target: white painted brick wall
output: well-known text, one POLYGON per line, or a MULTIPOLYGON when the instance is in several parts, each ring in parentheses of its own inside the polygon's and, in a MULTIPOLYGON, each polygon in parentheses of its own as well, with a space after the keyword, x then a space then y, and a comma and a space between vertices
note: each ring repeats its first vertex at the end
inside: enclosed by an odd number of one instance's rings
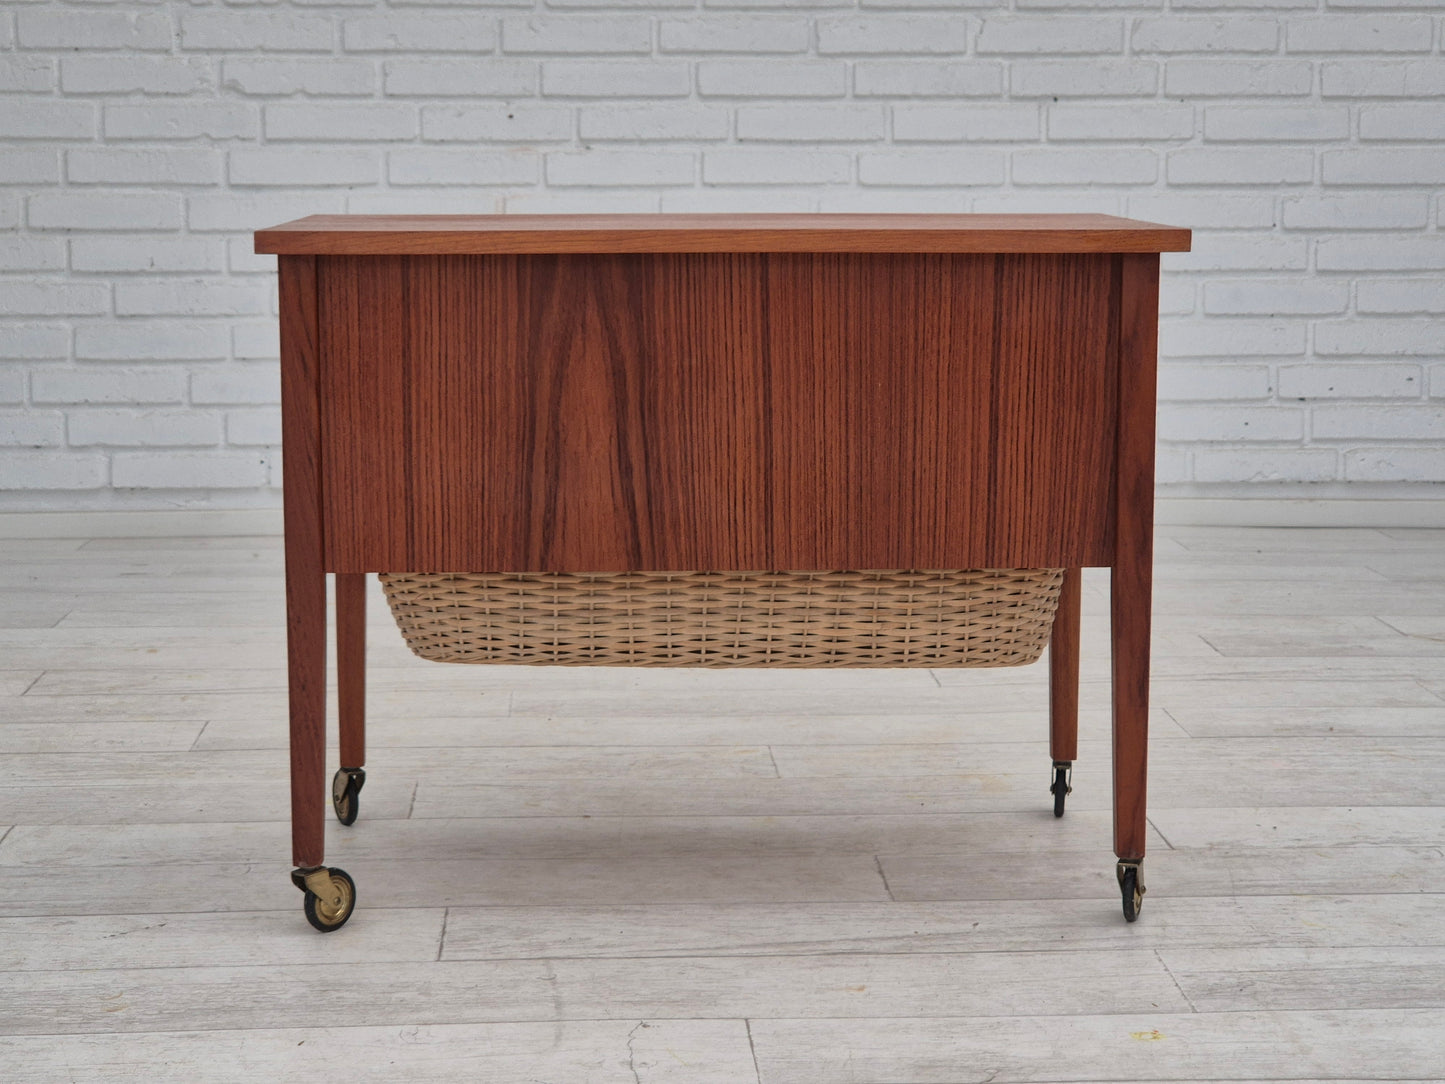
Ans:
POLYGON ((250 252, 252 229, 312 212, 1100 210, 1194 227, 1195 252, 1164 257, 1159 472, 1165 493, 1410 496, 1445 480, 1445 8, 1439 0, 825 0, 283 0, 271 2, 29 0, 0 12, 0 509, 275 506, 279 481, 274 260, 250 252))

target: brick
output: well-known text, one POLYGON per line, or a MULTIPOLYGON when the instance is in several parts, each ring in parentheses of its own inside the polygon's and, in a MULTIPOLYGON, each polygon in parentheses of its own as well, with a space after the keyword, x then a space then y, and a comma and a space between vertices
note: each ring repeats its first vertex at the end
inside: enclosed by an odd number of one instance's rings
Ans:
POLYGON ((388 176, 390 183, 397 185, 529 185, 538 183, 540 173, 539 157, 535 152, 523 149, 507 150, 465 150, 409 148, 404 151, 394 151, 389 155, 388 176))
POLYGON ((244 274, 267 275, 269 283, 274 283, 277 270, 277 257, 269 254, 258 254, 254 252, 254 240, 250 235, 240 238, 231 238, 226 241, 226 270, 235 275, 244 274))
POLYGON ((7 321, 3 325, 3 332, 0 336, 0 358, 26 360, 66 358, 70 351, 71 332, 68 324, 24 324, 7 321))
POLYGON ((72 412, 66 425, 71 446, 104 445, 137 447, 160 446, 212 446, 220 444, 222 432, 221 416, 216 413, 192 410, 149 410, 93 409, 72 412))
POLYGON ((1321 64, 1321 93, 1324 98, 1337 97, 1352 98, 1385 97, 1420 98, 1445 95, 1445 60, 1394 61, 1360 59, 1321 64))
POLYGON ((1432 276, 1427 278, 1401 279, 1385 279, 1374 277, 1363 279, 1357 284, 1356 308, 1359 313, 1406 314, 1445 314, 1445 280, 1432 276))
POLYGON ((430 53, 439 52, 491 52, 498 42, 495 27, 491 20, 471 15, 421 15, 411 12, 387 15, 349 18, 344 21, 342 31, 343 48, 349 52, 413 51, 430 53))
POLYGON ((1315 362, 1309 365, 1281 367, 1279 374, 1279 393, 1282 398, 1302 400, 1313 399, 1415 398, 1421 395, 1423 382, 1420 366, 1371 363, 1334 365, 1315 362))
POLYGON ((118 488, 178 489, 250 488, 266 485, 269 474, 268 459, 261 452, 170 452, 162 453, 122 452, 112 456, 112 484, 118 488))
POLYGON ((841 152, 785 149, 731 149, 705 151, 703 157, 702 178, 705 184, 838 184, 849 182, 852 174, 851 155, 841 152))
POLYGON ((75 354, 78 359, 104 361, 192 361, 226 358, 229 344, 226 328, 218 323, 188 324, 170 320, 152 321, 125 320, 82 324, 75 330, 75 354))
POLYGON ((1356 229, 1407 229, 1424 227, 1428 220, 1428 198, 1424 195, 1404 195, 1373 192, 1366 195, 1326 195, 1314 193, 1287 197, 1281 201, 1282 225, 1289 229, 1347 230, 1356 229))
POLYGON ((7 147, 0 157, 0 184, 41 186, 58 185, 61 178, 59 155, 54 147, 7 147))
POLYGON ((583 107, 579 115, 580 136, 584 140, 689 141, 718 140, 729 138, 730 130, 730 111, 726 108, 699 104, 651 105, 644 106, 622 105, 604 105, 583 107))
POLYGON ((1298 441, 1304 436, 1304 412, 1295 406, 1257 406, 1161 403, 1158 414, 1157 432, 1160 440, 1167 442, 1272 441, 1298 441))
POLYGON ((1169 152, 1166 159, 1166 173, 1168 182, 1175 185, 1288 184, 1308 184, 1314 178, 1314 154, 1307 149, 1282 149, 1270 146, 1256 148, 1184 148, 1169 152))
POLYGON ((74 139, 92 139, 97 131, 95 106, 91 103, 35 100, 5 102, 5 108, 0 111, 0 139, 40 139, 51 140, 74 139))
POLYGON ((420 127, 415 106, 380 102, 369 102, 364 104, 320 104, 298 103, 269 104, 264 107, 264 129, 267 140, 319 142, 411 140, 416 138, 420 127))
POLYGON ((1061 61, 1017 61, 1010 68, 1010 90, 1015 96, 1034 97, 1125 97, 1155 94, 1158 84, 1158 66, 1156 62, 1119 59, 1096 59, 1061 61))
POLYGON ((1305 325, 1303 321, 1225 320, 1206 320, 1200 321, 1171 321, 1160 326, 1159 349, 1161 357, 1180 358, 1213 356, 1230 358, 1302 355, 1305 351, 1305 325))
POLYGON ((680 61, 660 61, 639 58, 635 60, 559 60, 543 62, 541 82, 543 95, 599 98, 620 97, 686 97, 691 91, 691 76, 688 63, 680 61))
POLYGON ((1040 134, 1040 116, 1038 106, 1033 104, 924 103, 895 105, 892 110, 894 141, 943 142, 1037 141, 1040 134))
POLYGON ((1333 150, 1322 153, 1323 180, 1325 184, 1368 184, 1372 185, 1439 184, 1445 177, 1445 149, 1427 148, 1370 148, 1358 150, 1333 150))
POLYGON ((1042 149, 1014 150, 1011 161, 1011 174, 1013 183, 1023 185, 1066 185, 1151 184, 1157 179, 1158 163, 1155 152, 1145 149, 1042 149))
POLYGON ((1439 356, 1445 352, 1445 336, 1438 321, 1432 320, 1356 320, 1323 322, 1314 325, 1314 348, 1317 355, 1392 356, 1439 356))
POLYGON ((164 11, 136 12, 38 8, 18 11, 18 41, 23 48, 71 50, 82 49, 144 51, 171 49, 173 36, 170 18, 164 11))
POLYGON ((1192 314, 1195 310, 1195 284, 1189 280, 1182 280, 1176 276, 1162 276, 1160 284, 1160 298, 1159 305, 1161 317, 1192 314))
POLYGON ((228 58, 222 64, 222 86, 248 94, 262 96, 289 96, 299 94, 322 96, 372 96, 377 84, 375 67, 371 61, 335 59, 254 59, 228 58))
POLYGON ((1004 183, 1004 156, 996 151, 974 148, 953 150, 913 150, 905 153, 887 152, 866 153, 859 156, 859 182, 865 185, 928 186, 995 185, 1004 183))
MULTIPOLYGON (((662 10, 682 8, 692 8, 696 6, 695 0, 550 0, 550 6, 560 8, 596 8, 655 9, 662 10)), ((520 6, 532 6, 533 0, 521 0, 520 6)), ((808 0, 797 0, 805 4, 808 0)))
POLYGON ((105 147, 99 148, 72 149, 66 152, 66 177, 71 182, 77 184, 213 185, 219 183, 221 176, 219 152, 203 148, 171 148, 156 150, 138 150, 105 147))
POLYGON ((60 451, 48 452, 0 452, 0 490, 64 490, 97 489, 106 486, 107 464, 105 457, 60 451))
POLYGON ((26 374, 18 369, 0 370, 0 403, 15 405, 23 404, 25 395, 26 374))
POLYGON ((279 371, 274 365, 237 365, 197 370, 191 377, 190 398, 192 403, 202 405, 256 404, 276 404, 280 402, 279 371))
POLYGON ((1312 411, 1312 436, 1318 439, 1411 440, 1445 444, 1445 405, 1392 405, 1331 405, 1314 407, 1312 411))
POLYGON ((1318 7, 1318 0, 1171 0, 1170 7, 1175 10, 1214 9, 1240 10, 1247 9, 1263 10, 1314 9, 1318 7))
POLYGON ((1243 279, 1210 281, 1204 285, 1204 313, 1215 315, 1257 315, 1261 316, 1342 313, 1347 309, 1349 300, 1349 284, 1341 281, 1294 281, 1243 279))
POLYGON ((233 356, 238 359, 279 359, 279 324, 275 319, 255 322, 233 322, 231 326, 233 356))
POLYGON ((1167 266, 1177 270, 1198 271, 1222 271, 1304 270, 1308 265, 1308 243, 1302 239, 1271 236, 1254 236, 1200 231, 1195 233, 1192 252, 1166 255, 1167 266))
POLYGON ((968 45, 968 19, 952 16, 915 14, 904 17, 892 16, 822 16, 816 20, 817 46, 819 55, 905 53, 914 55, 927 54, 964 54, 968 45))
POLYGON ((60 87, 67 94, 121 94, 136 93, 182 95, 211 90, 216 84, 214 65, 208 59, 192 57, 79 57, 62 59, 60 65, 60 87))
POLYGON ((592 150, 581 152, 553 152, 546 155, 545 173, 548 184, 568 186, 630 186, 687 185, 694 183, 696 175, 696 156, 691 153, 645 150, 592 150))
POLYGON ((659 43, 662 52, 692 53, 804 53, 809 45, 809 23, 804 19, 763 15, 717 16, 692 19, 664 19, 659 22, 659 43))
POLYGON ((31 374, 32 400, 40 404, 180 403, 184 398, 185 372, 179 367, 164 369, 120 369, 100 368, 37 370, 31 374))
POLYGON ((1343 107, 1316 107, 1282 106, 1247 107, 1211 105, 1204 110, 1204 134, 1207 141, 1266 142, 1271 143, 1297 141, 1319 143, 1348 140, 1350 124, 1349 111, 1343 107))
POLYGON ((1338 463, 1339 453, 1333 449, 1321 448, 1277 449, 1221 449, 1201 448, 1194 452, 1194 481, 1201 483, 1241 482, 1246 483, 1298 482, 1328 482, 1339 477, 1338 463))
POLYGON ((1445 238, 1425 237, 1391 237, 1379 239, 1323 239, 1317 242, 1316 255, 1319 270, 1389 271, 1398 270, 1445 270, 1445 238))
MULTIPOLYGON (((1147 221, 1175 223, 1199 230, 1269 228, 1276 225, 1273 195, 1269 194, 1234 194, 1214 192, 1206 193, 1186 189, 1159 195, 1130 193, 1127 198, 1127 215, 1147 221)), ((1304 250, 1298 241, 1284 241, 1286 245, 1304 250)))
POLYGON ((227 444, 245 446, 281 446, 281 418, 279 408, 263 408, 249 410, 235 410, 227 412, 225 426, 227 444))
POLYGON ((499 60, 490 56, 471 59, 388 60, 384 66, 384 93, 393 96, 453 97, 496 97, 529 96, 536 93, 538 75, 536 62, 517 60, 499 60))
POLYGON ((499 208, 504 207, 506 213, 541 213, 560 214, 583 213, 656 213, 659 208, 659 189, 598 190, 594 189, 554 190, 537 189, 531 191, 508 193, 499 208))
POLYGON ((0 446, 12 448, 21 447, 39 448, 63 446, 65 436, 64 414, 54 411, 0 411, 0 446))
POLYGON ((1285 25, 1285 44, 1287 52, 1340 53, 1388 52, 1393 53, 1430 52, 1433 32, 1432 20, 1427 16, 1346 16, 1334 14, 1321 17, 1292 17, 1285 25))
POLYGON ((790 191, 771 186, 754 188, 747 187, 730 189, 710 186, 697 189, 671 189, 660 193, 660 210, 665 213, 809 213, 818 211, 816 189, 807 188, 790 191))
POLYGON ((1279 44, 1278 23, 1273 19, 1241 17, 1144 17, 1134 21, 1130 44, 1135 53, 1273 53, 1279 44))
POLYGON ((558 18, 529 17, 509 17, 502 20, 501 44, 503 53, 530 54, 648 54, 652 48, 652 28, 650 20, 643 18, 610 15, 602 17, 587 16, 558 18))
POLYGON ((104 135, 107 140, 130 139, 188 140, 193 139, 255 139, 259 133, 256 107, 250 104, 214 102, 176 104, 148 102, 142 105, 107 104, 104 109, 104 135))
POLYGON ((72 269, 78 272, 221 272, 224 268, 220 243, 214 239, 185 237, 149 237, 142 240, 132 237, 75 237, 70 242, 70 262, 72 269))
POLYGON ((1351 449, 1344 453, 1344 476, 1348 481, 1363 482, 1445 482, 1445 450, 1437 447, 1416 448, 1394 447, 1351 449))
POLYGON ((421 131, 423 139, 431 141, 485 142, 489 141, 520 143, 566 141, 573 137, 575 125, 573 109, 565 106, 507 103, 451 106, 424 106, 421 111, 421 131))
POLYGON ((150 281, 142 280, 118 281, 115 286, 116 311, 118 315, 179 315, 202 316, 255 315, 269 312, 269 288, 258 285, 232 283, 228 281, 150 281))
POLYGON ((997 62, 961 60, 950 62, 928 61, 857 61, 854 66, 854 95, 861 97, 997 97, 1003 92, 1004 69, 997 62))
POLYGON ((56 64, 53 58, 42 56, 0 56, 0 92, 48 92, 56 87, 56 64))
POLYGON ((181 47, 209 52, 236 51, 331 52, 336 34, 330 17, 260 10, 253 10, 242 13, 194 12, 183 15, 181 21, 181 47))
POLYGON ((276 224, 315 213, 339 213, 345 209, 344 195, 324 191, 297 193, 292 192, 228 193, 224 195, 193 195, 187 198, 187 224, 190 230, 202 232, 221 231, 243 231, 248 234, 262 225, 276 224))
POLYGON ((1158 395, 1161 401, 1184 401, 1263 400, 1269 398, 1273 390, 1268 367, 1261 365, 1241 365, 1214 363, 1175 363, 1161 364, 1158 377, 1158 395))
POLYGON ((110 288, 107 284, 56 280, 0 280, 0 311, 8 315, 99 315, 110 312, 110 288))
POLYGON ((1426 141, 1433 142, 1445 141, 1445 106, 1438 102, 1429 103, 1421 102, 1396 105, 1370 105, 1359 108, 1360 136, 1362 140, 1426 141))
POLYGON ((379 163, 376 153, 368 150, 349 150, 333 149, 324 151, 259 148, 229 151, 229 180, 234 185, 322 186, 331 185, 366 185, 378 183, 379 163))
MULTIPOLYGON (((704 8, 739 9, 774 8, 784 5, 784 0, 703 0, 704 8)), ((805 9, 852 7, 848 0, 786 0, 785 6, 790 8, 805 9)), ((674 6, 692 7, 694 4, 680 0, 674 6)), ((608 0, 587 0, 591 3, 602 4, 608 0)), ((925 1, 909 6, 927 6, 925 1)))
POLYGON ((1014 55, 1121 54, 1124 46, 1123 25, 1121 19, 1063 16, 984 17, 974 49, 980 55, 1014 55))
POLYGON ((794 142, 815 142, 880 141, 886 133, 886 117, 882 105, 793 104, 784 106, 770 105, 740 106, 737 111, 737 135, 739 140, 794 142))
POLYGON ((1049 140, 1071 140, 1146 141, 1191 139, 1196 133, 1195 111, 1192 106, 1178 104, 1121 102, 1104 106, 1079 104, 1052 104, 1048 110, 1047 127, 1049 140))
POLYGON ((841 97, 846 91, 846 65, 837 61, 747 60, 703 60, 697 64, 698 93, 707 96, 764 97, 841 97))
POLYGON ((973 196, 967 209, 981 214, 1044 214, 1057 213, 1062 203, 1075 213, 1119 214, 1122 200, 1120 191, 1091 186, 1081 186, 1077 188, 1032 189, 1025 187, 1000 192, 995 188, 982 190, 973 196))
POLYGON ((1259 96, 1301 96, 1310 94, 1313 86, 1312 63, 1307 60, 1268 60, 1184 59, 1168 60, 1165 67, 1164 93, 1172 97, 1222 97, 1243 98, 1259 96))
POLYGON ((6 272, 29 271, 60 271, 66 268, 65 242, 57 238, 25 236, 10 236, 0 246, 0 271, 6 272))

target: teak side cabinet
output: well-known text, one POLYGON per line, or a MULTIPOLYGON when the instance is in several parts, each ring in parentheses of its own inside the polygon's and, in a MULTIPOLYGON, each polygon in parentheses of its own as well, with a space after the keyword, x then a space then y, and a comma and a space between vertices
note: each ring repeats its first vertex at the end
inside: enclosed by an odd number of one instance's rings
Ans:
POLYGON ((1050 726, 1055 814, 1061 814, 1076 753, 1080 567, 1112 569, 1114 843, 1125 918, 1135 919, 1143 896, 1159 252, 1188 250, 1189 230, 1098 215, 561 215, 555 216, 314 216, 256 232, 255 251, 279 255, 294 882, 317 929, 338 929, 356 904, 352 879, 324 863, 326 573, 335 573, 340 767, 332 782, 332 804, 344 824, 354 821, 364 776, 364 575, 396 572, 557 572, 1065 568, 1050 644, 1050 726))

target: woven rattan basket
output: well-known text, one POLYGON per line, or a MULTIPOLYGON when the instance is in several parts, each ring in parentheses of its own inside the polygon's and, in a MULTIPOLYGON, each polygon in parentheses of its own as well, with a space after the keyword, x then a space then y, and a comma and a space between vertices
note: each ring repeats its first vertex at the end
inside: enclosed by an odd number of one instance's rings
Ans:
POLYGON ((1062 581, 1062 569, 793 572, 706 572, 382 574, 381 579, 392 612, 409 646, 420 657, 441 662, 674 667, 971 667, 1020 665, 1036 661, 1048 639, 1062 581))

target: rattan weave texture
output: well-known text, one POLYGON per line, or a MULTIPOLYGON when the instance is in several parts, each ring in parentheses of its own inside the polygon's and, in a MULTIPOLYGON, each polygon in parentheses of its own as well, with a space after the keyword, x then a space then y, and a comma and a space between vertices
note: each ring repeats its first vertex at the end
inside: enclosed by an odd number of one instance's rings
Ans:
POLYGON ((1048 639, 1062 581, 1062 569, 776 572, 478 573, 389 573, 380 577, 394 617, 413 653, 442 662, 675 667, 971 667, 1020 665, 1036 661, 1048 639))

